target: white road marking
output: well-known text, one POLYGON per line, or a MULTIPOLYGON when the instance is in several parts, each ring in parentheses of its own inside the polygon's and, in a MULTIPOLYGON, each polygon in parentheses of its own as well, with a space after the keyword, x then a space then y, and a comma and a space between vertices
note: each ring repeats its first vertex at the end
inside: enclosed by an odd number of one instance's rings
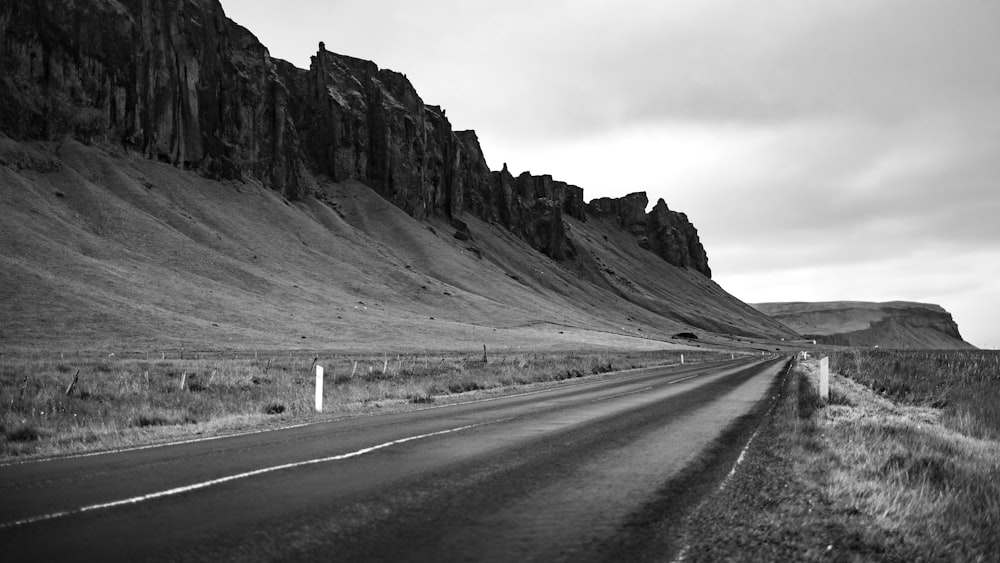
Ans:
MULTIPOLYGON (((648 386, 640 389, 600 398, 594 399, 589 402, 593 403, 618 398, 639 393, 650 390, 655 388, 655 386, 648 386)), ((670 381, 663 385, 670 385, 678 383, 701 376, 706 374, 697 374, 670 381)))
POLYGON ((458 427, 440 431, 407 437, 375 445, 344 454, 272 466, 166 490, 105 503, 93 504, 74 509, 41 515, 7 523, 0 524, 0 529, 7 528, 54 519, 70 515, 139 503, 159 498, 181 494, 237 480, 277 471, 353 458, 392 446, 412 441, 461 431, 510 420, 510 417, 458 427))
MULTIPOLYGON (((763 416, 754 431, 741 451, 737 459, 729 472, 717 489, 717 493, 723 491, 727 486, 735 474, 738 468, 743 462, 748 451, 754 441, 774 410, 780 398, 780 393, 770 397, 771 403, 768 409, 763 416)), ((785 370, 787 375, 788 369, 785 370)))
MULTIPOLYGON (((771 397, 771 404, 761 419, 756 428, 741 451, 730 471, 717 488, 714 494, 719 494, 726 488, 730 481, 734 476, 738 468, 743 462, 748 451, 752 443, 767 420, 781 399, 781 392, 771 397)), ((672 561, 671 563, 682 563, 687 559, 691 546, 690 541, 685 541, 684 545, 672 561)), ((707 502, 710 497, 705 497, 690 514, 697 514, 707 502)), ((792 363, 786 365, 784 376, 787 376, 791 369, 792 363)))
POLYGON ((131 452, 156 448, 189 444, 222 439, 239 437, 280 430, 286 430, 318 424, 318 422, 306 422, 277 428, 269 428, 245 431, 229 434, 223 434, 198 438, 194 438, 163 443, 152 444, 99 451, 19 461, 0 464, 0 467, 55 461, 131 452))
MULTIPOLYGON (((18 461, 6 463, 0 463, 0 467, 55 461, 131 452, 149 449, 183 445, 228 438, 232 438, 304 427, 353 418, 358 416, 348 416, 319 421, 313 421, 274 428, 268 428, 176 441, 92 452, 18 461)), ((415 412, 445 408, 476 403, 481 403, 533 395, 560 389, 606 381, 606 379, 568 383, 553 387, 539 390, 482 399, 477 399, 422 408, 407 412, 415 412)), ((664 365, 635 368, 611 372, 603 375, 614 375, 670 367, 679 367, 681 364, 666 364, 664 365)), ((620 379, 629 379, 630 375, 620 379)))
POLYGON ((648 386, 643 388, 627 392, 625 392, 613 395, 590 400, 589 403, 593 403, 614 399, 639 393, 650 390, 654 388, 653 386, 648 386))
MULTIPOLYGON (((468 401, 431 406, 420 409, 415 409, 418 411, 445 408, 476 403, 481 403, 513 398, 528 396, 573 387, 610 381, 606 379, 600 379, 568 383, 562 383, 558 386, 548 388, 539 390, 482 399, 476 399, 468 401)), ((610 372, 603 375, 615 375, 637 371, 641 371, 671 367, 679 367, 681 364, 665 364, 667 365, 645 367, 641 368, 632 368, 625 370, 610 372)), ((638 375, 622 377, 613 381, 621 381, 638 377, 644 374, 636 374, 638 375)), ((693 378, 703 374, 697 374, 683 379, 670 382, 671 383, 693 378)))

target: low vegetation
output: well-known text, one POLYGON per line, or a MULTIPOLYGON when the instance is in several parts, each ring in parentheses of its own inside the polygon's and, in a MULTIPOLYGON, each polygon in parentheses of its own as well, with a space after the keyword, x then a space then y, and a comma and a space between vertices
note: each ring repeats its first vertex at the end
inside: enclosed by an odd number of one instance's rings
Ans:
POLYGON ((884 397, 910 405, 934 407, 942 409, 942 422, 949 428, 973 437, 1000 440, 1000 352, 976 350, 968 351, 895 351, 872 349, 839 351, 830 355, 832 370, 872 389, 884 397))
POLYGON ((994 401, 999 383, 996 352, 921 352, 868 350, 831 353, 831 398, 826 404, 817 395, 818 367, 813 359, 798 366, 787 383, 783 399, 738 473, 692 517, 687 560, 714 560, 736 557, 754 560, 983 561, 995 559, 1000 547, 1000 446, 988 401, 994 401))
MULTIPOLYGON (((36 454, 45 455, 121 447, 162 439, 227 432, 313 416, 315 379, 312 369, 317 363, 325 368, 324 411, 336 415, 388 409, 413 408, 417 405, 447 400, 469 391, 503 392, 517 385, 545 383, 590 376, 628 368, 680 363, 680 352, 585 353, 505 353, 409 355, 341 355, 272 353, 243 355, 187 354, 184 358, 142 355, 95 357, 3 357, 0 370, 0 456, 36 454)), ((686 363, 723 357, 718 353, 685 351, 686 363)))

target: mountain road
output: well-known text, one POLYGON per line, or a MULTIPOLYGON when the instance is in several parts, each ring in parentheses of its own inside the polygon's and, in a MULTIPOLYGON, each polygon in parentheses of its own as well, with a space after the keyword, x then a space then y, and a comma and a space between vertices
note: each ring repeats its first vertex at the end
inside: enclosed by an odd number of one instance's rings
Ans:
MULTIPOLYGON (((346 418, 262 432, 102 454, 0 465, 0 545, 6 561, 105 560, 561 561, 661 558, 674 543, 635 532, 636 522, 648 522, 665 502, 674 516, 699 500, 690 494, 664 499, 676 479, 736 424, 751 425, 765 412, 787 360, 783 358, 744 358, 731 361, 632 370, 515 395, 383 415, 346 418)), ((676 534, 677 528, 667 521, 655 535, 676 534)))

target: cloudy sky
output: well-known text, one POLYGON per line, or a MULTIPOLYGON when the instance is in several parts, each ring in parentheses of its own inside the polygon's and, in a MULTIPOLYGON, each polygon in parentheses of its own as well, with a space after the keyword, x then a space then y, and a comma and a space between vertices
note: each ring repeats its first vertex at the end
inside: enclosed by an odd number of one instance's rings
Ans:
POLYGON ((698 228, 717 282, 744 301, 906 300, 939 303, 953 314, 965 339, 981 347, 1000 348, 1000 57, 1000 3, 995 0, 728 0, 669 1, 611 0, 434 0, 307 1, 222 0, 228 15, 255 33, 274 55, 306 68, 320 40, 332 51, 367 59, 407 75, 426 103, 443 106, 456 129, 476 129, 491 167, 548 174, 585 188, 586 199, 646 190, 652 204, 661 196, 673 210, 685 212, 698 228))

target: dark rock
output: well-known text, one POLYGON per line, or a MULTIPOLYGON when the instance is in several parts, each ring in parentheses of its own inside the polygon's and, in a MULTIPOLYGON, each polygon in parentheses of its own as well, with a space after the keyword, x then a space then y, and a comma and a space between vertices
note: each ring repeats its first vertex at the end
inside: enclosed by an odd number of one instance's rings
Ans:
MULTIPOLYGON (((18 140, 56 140, 67 136, 128 150, 217 179, 257 180, 294 201, 315 191, 313 173, 338 181, 357 179, 418 220, 433 215, 459 220, 464 213, 503 227, 555 260, 572 260, 577 254, 566 220, 586 221, 588 214, 614 217, 640 244, 673 264, 710 274, 696 232, 684 216, 659 205, 647 216, 645 194, 638 193, 614 200, 603 198, 585 205, 582 189, 545 175, 522 174, 515 179, 508 170, 490 171, 475 131, 454 131, 442 108, 424 103, 405 75, 378 67, 374 62, 329 52, 321 42, 308 70, 271 57, 265 47, 248 31, 227 18, 217 0, 119 0, 114 2, 21 0, 0 5, 0 131, 18 140)), ((457 231, 471 239, 468 227, 457 231)))
POLYGON ((609 198, 593 199, 586 208, 594 216, 615 220, 622 229, 627 231, 637 238, 639 246, 655 253, 671 264, 680 267, 689 267, 711 278, 711 271, 708 265, 707 256, 701 243, 696 229, 690 222, 685 214, 671 211, 661 198, 648 214, 645 211, 648 201, 645 193, 639 191, 617 199, 609 198))
POLYGON ((697 230, 689 221, 685 214, 670 211, 663 199, 659 199, 657 203, 647 217, 647 236, 649 237, 650 249, 673 265, 681 267, 689 267, 711 278, 711 272, 708 266, 706 254, 698 236, 697 230))
POLYGON ((645 234, 647 195, 643 192, 635 192, 619 198, 599 198, 591 201, 587 206, 587 211, 596 216, 616 219, 622 228, 634 234, 645 234))
POLYGON ((295 129, 286 111, 287 93, 266 50, 250 32, 226 18, 218 2, 167 0, 160 2, 129 0, 113 2, 23 0, 0 6, 0 64, 5 78, 0 83, 0 128, 11 137, 50 140, 70 136, 89 141, 99 141, 142 152, 148 157, 227 178, 255 177, 294 200, 303 196, 303 175, 295 129))

